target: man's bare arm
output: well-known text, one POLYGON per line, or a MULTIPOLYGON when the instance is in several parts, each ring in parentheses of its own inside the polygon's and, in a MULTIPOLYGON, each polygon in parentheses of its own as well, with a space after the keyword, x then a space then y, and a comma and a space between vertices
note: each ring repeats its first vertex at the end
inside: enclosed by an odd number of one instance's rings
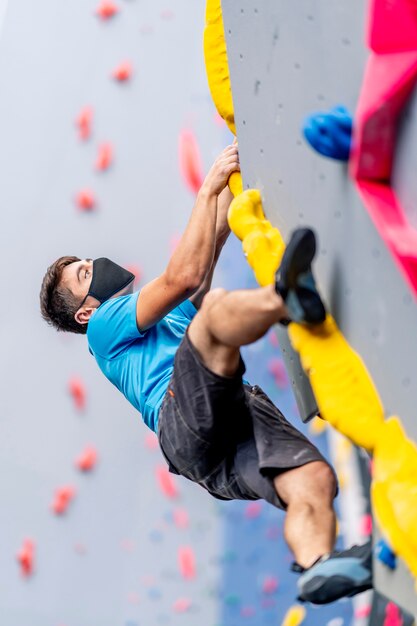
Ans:
POLYGON ((231 172, 240 170, 236 144, 227 147, 215 161, 206 178, 199 193, 192 213, 184 233, 163 274, 143 287, 138 298, 137 307, 137 325, 140 330, 146 330, 164 317, 167 313, 184 300, 192 296, 201 286, 211 272, 216 252, 216 244, 218 201, 218 197, 226 186, 231 172))
POLYGON ((230 234, 230 230, 227 219, 228 210, 233 197, 227 185, 218 198, 218 202, 216 228, 216 238, 215 251, 212 265, 208 274, 200 287, 193 296, 189 298, 196 308, 199 309, 203 299, 207 292, 210 290, 215 268, 223 247, 227 240, 230 234))

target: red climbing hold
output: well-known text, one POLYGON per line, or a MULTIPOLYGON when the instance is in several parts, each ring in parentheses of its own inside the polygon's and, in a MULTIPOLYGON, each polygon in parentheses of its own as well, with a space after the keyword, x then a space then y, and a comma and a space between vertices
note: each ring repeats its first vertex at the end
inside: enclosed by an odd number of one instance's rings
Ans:
POLYGON ((257 501, 254 501, 246 505, 245 512, 245 517, 249 519, 253 519, 259 517, 261 513, 262 509, 262 503, 257 501))
POLYGON ((181 574, 184 579, 189 580, 196 578, 196 571, 195 556, 193 551, 191 547, 180 547, 178 550, 178 559, 179 569, 181 574))
POLYGON ((156 476, 158 483, 159 487, 163 494, 169 498, 176 498, 178 495, 178 490, 176 485, 172 474, 170 474, 168 468, 165 466, 158 466, 156 469, 156 476))
POLYGON ((99 17, 104 20, 107 20, 115 16, 119 11, 119 9, 117 5, 109 0, 102 0, 98 7, 96 12, 99 17))
POLYGON ((93 470, 97 462, 97 457, 98 457, 96 449, 92 446, 88 446, 81 454, 77 459, 75 464, 77 468, 81 471, 87 472, 93 470))
POLYGON ((173 520, 176 527, 180 529, 184 529, 188 528, 189 524, 189 519, 188 512, 184 509, 178 508, 174 510, 173 515, 173 520))
POLYGON ((383 626, 403 626, 403 621, 402 617, 401 612, 398 606, 392 602, 388 602, 385 609, 385 616, 383 626))
POLYGON ((117 67, 115 69, 112 73, 113 78, 120 82, 124 82, 128 81, 131 77, 133 73, 133 68, 131 62, 123 62, 117 67))
POLYGON ((76 203, 79 209, 83 211, 92 211, 96 205, 96 201, 94 195, 92 191, 87 189, 79 191, 76 197, 76 203))
POLYGON ((80 411, 84 410, 86 405, 86 389, 84 384, 82 380, 78 377, 74 376, 69 381, 68 385, 69 391, 73 399, 76 409, 80 411))
POLYGON ((26 577, 32 575, 34 567, 34 556, 35 546, 34 542, 30 539, 25 539, 21 548, 16 557, 20 565, 21 574, 26 577))
POLYGON ((408 51, 417 49, 417 9, 415 1, 411 0, 370 0, 368 12, 368 33, 367 37, 369 46, 374 52, 381 53, 394 53, 408 51))
POLYGON ((93 109, 89 106, 85 106, 80 112, 76 120, 76 125, 79 133, 79 137, 83 142, 89 139, 91 135, 92 127, 93 113, 93 109))
POLYGON ((275 577, 271 576, 270 576, 265 579, 263 583, 262 590, 264 594, 272 594, 276 592, 278 588, 278 581, 275 577))
POLYGON ((268 364, 268 369, 269 373, 273 376, 275 383, 280 389, 285 389, 288 385, 288 376, 284 364, 281 359, 275 358, 271 358, 268 364))
POLYGON ((76 493, 74 487, 70 486, 66 486, 61 488, 60 488, 55 492, 55 496, 51 508, 55 514, 60 515, 66 512, 70 503, 74 498, 76 493))
POLYGON ((113 146, 109 143, 104 143, 99 146, 98 153, 95 165, 96 171, 104 171, 108 169, 112 165, 113 159, 113 146))
POLYGON ((182 613, 187 612, 190 608, 192 604, 191 600, 187 598, 179 598, 174 602, 173 606, 173 610, 177 613, 182 613))
POLYGON ((203 182, 204 177, 199 148, 194 134, 189 130, 184 130, 180 133, 179 140, 179 161, 180 171, 186 185, 194 194, 197 194, 203 182))

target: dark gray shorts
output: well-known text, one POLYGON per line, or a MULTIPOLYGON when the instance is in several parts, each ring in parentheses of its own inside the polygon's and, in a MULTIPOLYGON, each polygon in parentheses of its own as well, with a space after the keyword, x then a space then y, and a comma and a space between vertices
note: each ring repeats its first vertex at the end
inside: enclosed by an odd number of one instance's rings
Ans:
POLYGON ((316 447, 291 425, 259 387, 243 384, 242 378, 245 368, 242 359, 238 371, 234 377, 222 377, 212 372, 206 367, 186 334, 176 354, 173 374, 159 413, 158 436, 162 452, 168 463, 171 472, 179 474, 199 484, 216 498, 226 500, 236 499, 249 500, 264 499, 279 508, 287 508, 274 489, 273 478, 281 472, 304 465, 313 461, 326 461, 316 447))

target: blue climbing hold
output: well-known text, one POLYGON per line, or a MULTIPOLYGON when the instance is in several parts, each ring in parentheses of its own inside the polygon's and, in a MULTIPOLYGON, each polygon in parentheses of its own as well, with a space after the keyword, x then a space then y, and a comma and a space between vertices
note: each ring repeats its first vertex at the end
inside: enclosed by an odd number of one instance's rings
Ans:
POLYGON ((396 556, 395 554, 385 540, 381 539, 375 546, 375 553, 378 559, 385 565, 392 570, 396 569, 397 564, 396 560, 396 556))
POLYGON ((305 138, 312 148, 324 156, 338 160, 347 161, 349 158, 351 144, 353 121, 352 116, 344 106, 339 105, 334 107, 327 112, 320 112, 310 115, 304 120, 303 127, 303 133, 305 138))

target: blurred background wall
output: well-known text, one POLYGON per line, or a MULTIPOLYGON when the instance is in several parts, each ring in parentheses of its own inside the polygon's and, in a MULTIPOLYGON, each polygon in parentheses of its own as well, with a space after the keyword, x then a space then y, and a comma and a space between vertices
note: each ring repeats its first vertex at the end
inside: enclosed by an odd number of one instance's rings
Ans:
MULTIPOLYGON (((58 334, 46 326, 39 315, 38 294, 45 269, 58 255, 73 254, 83 257, 109 256, 121 264, 135 268, 139 286, 162 272, 190 213, 195 195, 185 174, 192 155, 197 173, 204 173, 231 137, 215 113, 207 88, 202 49, 205 1, 118 0, 118 13, 106 21, 97 15, 98 0, 53 1, 11 0, 0 4, 0 113, 0 273, 2 289, 1 326, 0 467, 0 625, 12 626, 151 626, 158 624, 220 626, 279 624, 294 601, 296 577, 287 570, 292 559, 282 540, 283 515, 265 503, 219 503, 196 486, 179 479, 169 484, 154 436, 142 425, 141 418, 99 372, 82 337, 58 334), (33 571, 25 576, 17 557, 29 539, 34 545, 33 571), (99 457, 91 472, 80 472, 75 463, 90 445, 99 457), (57 490, 64 488, 74 495, 65 513, 58 515, 53 511, 57 490)), ((273 332, 245 351, 249 379, 261 384, 291 420, 300 423, 273 332)), ((255 285, 236 240, 229 241, 214 283, 230 288, 255 285)), ((349 600, 321 610, 308 609, 305 625, 346 626, 357 622, 349 600)), ((329 453, 325 432, 314 437, 325 453, 329 453)))

